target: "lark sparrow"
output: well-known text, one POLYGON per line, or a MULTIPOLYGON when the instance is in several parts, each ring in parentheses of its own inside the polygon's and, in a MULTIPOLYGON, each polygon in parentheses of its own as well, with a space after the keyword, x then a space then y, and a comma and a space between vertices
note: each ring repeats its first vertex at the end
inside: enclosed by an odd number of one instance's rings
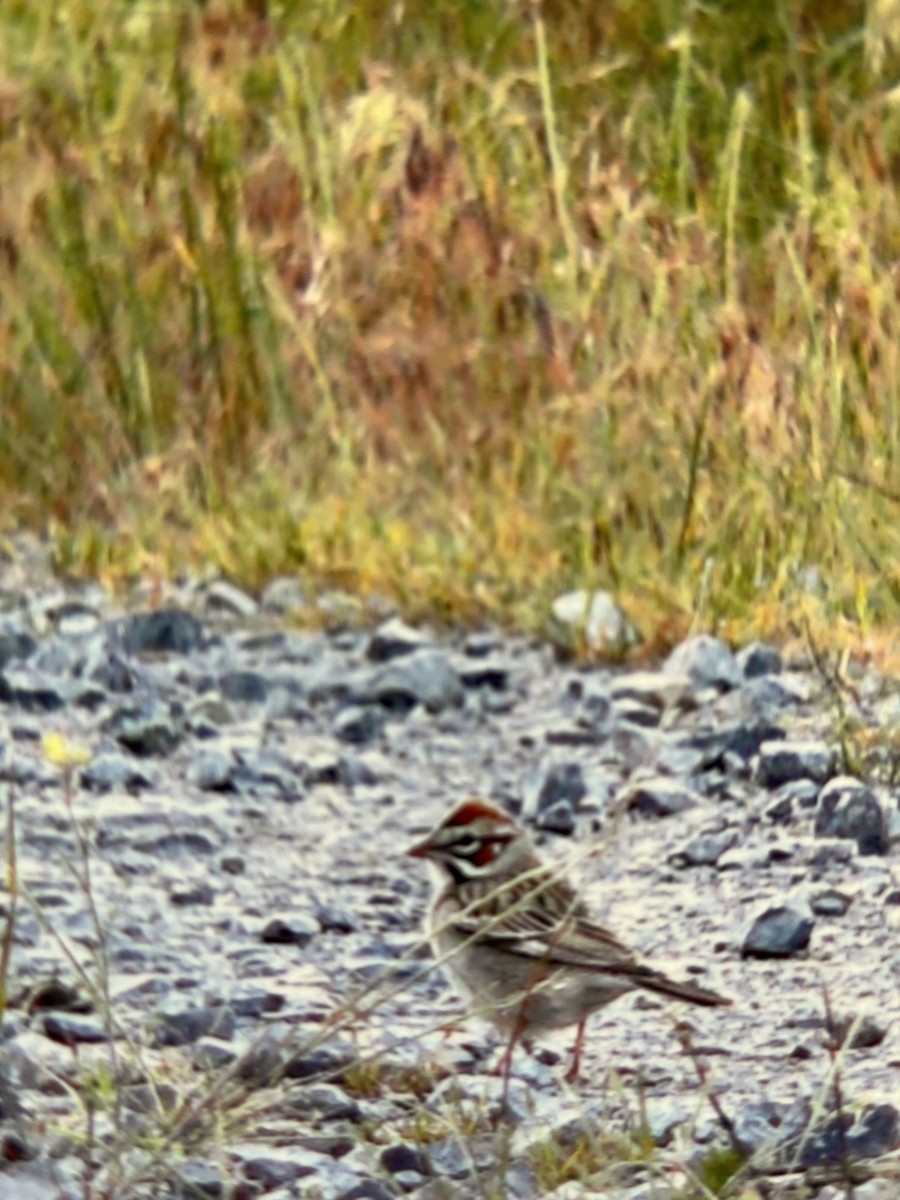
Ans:
POLYGON ((676 981, 640 962, 629 948, 592 920, 583 901, 555 867, 542 863, 526 833, 507 815, 482 801, 470 800, 455 807, 436 828, 407 852, 429 861, 436 886, 428 914, 427 931, 436 957, 447 965, 461 988, 476 1004, 475 1011, 493 1021, 510 1038, 501 1063, 505 1099, 514 1044, 526 1033, 578 1025, 567 1082, 577 1080, 587 1016, 631 990, 642 989, 703 1006, 729 1005, 731 1000, 692 983, 676 981))

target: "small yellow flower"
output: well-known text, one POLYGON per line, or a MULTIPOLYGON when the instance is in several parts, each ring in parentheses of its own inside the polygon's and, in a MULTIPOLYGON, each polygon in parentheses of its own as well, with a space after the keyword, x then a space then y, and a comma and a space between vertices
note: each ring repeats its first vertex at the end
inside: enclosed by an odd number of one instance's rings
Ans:
POLYGON ((87 748, 70 740, 62 734, 57 732, 51 732, 43 736, 42 741, 43 752, 48 760, 55 765, 63 769, 86 765, 91 760, 91 753, 87 748))

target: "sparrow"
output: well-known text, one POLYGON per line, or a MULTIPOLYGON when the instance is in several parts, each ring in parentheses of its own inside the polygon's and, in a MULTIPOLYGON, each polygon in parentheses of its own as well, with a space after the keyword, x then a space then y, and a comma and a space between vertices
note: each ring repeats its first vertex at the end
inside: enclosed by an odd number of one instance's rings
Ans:
POLYGON ((470 799, 456 806, 426 837, 408 849, 408 855, 428 860, 435 884, 425 926, 436 959, 446 964, 461 992, 475 1003, 475 1012, 489 1019, 510 1038, 498 1069, 503 1073, 503 1107, 507 1093, 513 1048, 530 1033, 578 1025, 571 1063, 565 1077, 570 1084, 578 1079, 588 1015, 628 992, 640 989, 702 1006, 727 1006, 732 1000, 691 982, 677 981, 641 962, 632 950, 592 918, 583 900, 556 867, 541 861, 527 833, 507 814, 480 800, 470 799))

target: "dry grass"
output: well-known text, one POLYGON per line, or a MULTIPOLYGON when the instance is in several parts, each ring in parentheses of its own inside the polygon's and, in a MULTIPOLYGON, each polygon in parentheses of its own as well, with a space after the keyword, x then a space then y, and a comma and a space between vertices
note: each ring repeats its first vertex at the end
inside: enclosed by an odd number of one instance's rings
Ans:
POLYGON ((843 640, 862 643, 896 618, 900 430, 896 101, 890 88, 892 3, 874 4, 868 30, 847 2, 685 5, 659 0, 619 3, 400 4, 213 0, 197 7, 170 0, 77 0, 63 8, 9 3, 0 19, 0 498, 8 520, 51 530, 63 568, 119 580, 189 567, 219 570, 254 587, 276 572, 393 597, 414 615, 542 623, 550 596, 576 584, 614 589, 657 648, 697 623, 735 635, 792 635, 799 612, 843 640))

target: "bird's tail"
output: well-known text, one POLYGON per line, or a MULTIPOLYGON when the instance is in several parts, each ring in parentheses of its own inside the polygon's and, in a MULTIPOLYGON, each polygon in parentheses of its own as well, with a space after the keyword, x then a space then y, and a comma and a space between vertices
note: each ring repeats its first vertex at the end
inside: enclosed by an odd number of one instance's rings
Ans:
POLYGON ((718 1006, 728 1006, 734 1003, 731 999, 709 989, 703 988, 690 982, 673 980, 661 972, 648 968, 645 972, 641 972, 635 979, 639 986, 651 991, 683 1001, 709 1007, 718 1006))

